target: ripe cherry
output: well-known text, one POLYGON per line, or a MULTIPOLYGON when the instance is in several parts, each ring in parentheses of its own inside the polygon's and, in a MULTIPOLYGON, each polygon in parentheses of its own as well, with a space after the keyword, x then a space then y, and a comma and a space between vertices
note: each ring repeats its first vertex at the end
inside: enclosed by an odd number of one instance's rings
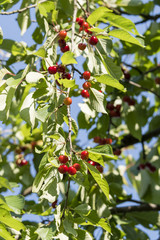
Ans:
POLYGON ((70 97, 66 97, 68 98, 65 98, 63 102, 64 102, 65 105, 71 105, 72 103, 72 99, 70 97))
POLYGON ((99 143, 101 138, 99 136, 95 136, 97 137, 94 137, 94 141, 95 143, 99 143))
POLYGON ((28 164, 28 161, 24 159, 22 159, 20 165, 20 166, 24 166, 28 164))
POLYGON ((52 203, 52 208, 55 208, 57 204, 57 200, 52 203))
POLYGON ((82 43, 80 43, 79 42, 78 47, 80 50, 84 50, 86 48, 86 44, 82 43))
POLYGON ((76 163, 72 165, 74 166, 73 167, 78 171, 79 171, 81 167, 80 164, 76 163))
POLYGON ((97 165, 96 167, 99 172, 102 173, 103 173, 103 167, 101 165, 97 165))
POLYGON ((113 110, 112 109, 109 113, 110 117, 117 117, 117 112, 113 110))
POLYGON ((79 22, 80 18, 78 16, 76 19, 76 22, 79 22))
POLYGON ((68 166, 66 165, 61 165, 60 167, 59 165, 58 171, 63 174, 65 174, 68 170, 68 166))
POLYGON ((115 107, 117 111, 120 111, 121 107, 121 105, 119 104, 117 105, 115 106, 117 107, 115 107))
POLYGON ((112 144, 112 139, 110 138, 105 138, 106 145, 107 144, 112 144))
POLYGON ((61 30, 59 33, 59 37, 60 39, 64 39, 67 35, 67 32, 65 30, 61 30))
POLYGON ((60 39, 59 38, 58 43, 61 48, 64 48, 66 45, 66 41, 64 39, 60 39))
POLYGON ((82 24, 83 28, 84 29, 88 29, 89 28, 89 24, 87 22, 83 22, 83 26, 82 24))
POLYGON ((106 109, 107 108, 109 110, 114 110, 115 107, 114 107, 113 103, 107 103, 106 109))
POLYGON ((93 166, 96 166, 96 162, 95 162, 91 160, 90 160, 87 162, 93 166))
POLYGON ((48 68, 48 72, 51 74, 56 74, 57 72, 57 66, 51 66, 48 68))
POLYGON ((134 106, 136 102, 134 99, 130 99, 128 103, 129 106, 132 106, 130 105, 134 106))
POLYGON ((91 83, 90 82, 87 82, 83 83, 83 88, 86 90, 90 89, 91 85, 91 83))
POLYGON ((79 24, 81 27, 83 25, 84 19, 81 17, 79 17, 78 25, 79 24))
POLYGON ((63 53, 69 51, 70 49, 68 45, 64 46, 66 47, 61 47, 61 50, 63 53))
POLYGON ((82 90, 81 92, 81 96, 85 98, 89 98, 90 96, 89 92, 86 90, 82 90))
POLYGON ((145 164, 141 164, 140 163, 139 168, 143 170, 144 168, 145 170, 146 165, 145 164))
POLYGON ((122 72, 124 73, 124 75, 125 79, 129 80, 130 78, 131 77, 129 72, 127 71, 122 72))
POLYGON ((155 79, 155 83, 158 84, 160 84, 160 77, 156 77, 155 79))
POLYGON ((89 71, 85 71, 83 74, 83 78, 86 80, 89 80, 91 75, 89 71))
POLYGON ((59 158, 58 158, 61 163, 67 163, 68 161, 68 157, 64 155, 60 155, 59 158))
POLYGON ((66 79, 71 79, 71 74, 69 73, 64 73, 62 76, 63 79, 68 78, 66 79))
POLYGON ((87 34, 92 35, 92 32, 88 29, 92 29, 90 28, 86 29, 83 30, 87 33, 87 34))
POLYGON ((75 175, 77 171, 75 167, 71 166, 68 168, 68 173, 71 175, 75 175))
POLYGON ((130 97, 128 96, 124 96, 123 99, 123 101, 128 103, 130 101, 130 97))
POLYGON ((92 45, 96 45, 98 42, 98 38, 95 36, 91 36, 89 40, 89 44, 92 45))
POLYGON ((115 156, 116 154, 118 157, 121 153, 121 150, 119 149, 117 149, 113 152, 115 156))
POLYGON ((82 151, 81 154, 81 159, 83 160, 87 160, 89 158, 89 154, 88 151, 82 151))
POLYGON ((65 71, 65 66, 64 66, 60 64, 60 65, 57 66, 57 72, 62 73, 66 72, 65 71))

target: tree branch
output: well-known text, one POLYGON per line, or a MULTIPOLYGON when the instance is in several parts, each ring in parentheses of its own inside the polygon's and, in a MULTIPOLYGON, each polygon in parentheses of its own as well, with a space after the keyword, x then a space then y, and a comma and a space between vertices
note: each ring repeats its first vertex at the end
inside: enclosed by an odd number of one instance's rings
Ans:
MULTIPOLYGON (((0 15, 9 15, 19 13, 21 13, 29 9, 34 8, 38 5, 37 4, 33 4, 33 5, 28 6, 24 8, 16 10, 9 12, 0 12, 0 15)), ((42 0, 38 2, 38 4, 48 1, 46 0, 42 0)))
POLYGON ((23 191, 22 195, 25 196, 26 196, 32 193, 32 186, 31 186, 27 188, 23 191))
POLYGON ((119 207, 111 208, 110 210, 111 214, 122 214, 120 213, 124 214, 134 212, 141 212, 148 211, 146 212, 151 211, 159 211, 160 209, 160 205, 152 204, 142 204, 138 206, 131 206, 123 207, 119 207))

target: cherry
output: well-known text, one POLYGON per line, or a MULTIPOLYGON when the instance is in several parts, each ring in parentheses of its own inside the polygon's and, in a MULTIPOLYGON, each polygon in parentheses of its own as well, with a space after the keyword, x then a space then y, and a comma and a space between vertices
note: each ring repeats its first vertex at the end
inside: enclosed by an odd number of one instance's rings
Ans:
POLYGON ((90 96, 89 92, 86 90, 82 90, 81 93, 82 97, 87 98, 91 97, 90 96))
POLYGON ((52 203, 52 208, 55 208, 57 204, 57 200, 52 203))
POLYGON ((20 146, 20 148, 24 153, 26 149, 27 151, 27 146, 20 146))
POLYGON ((151 166, 150 169, 151 172, 155 172, 156 171, 156 167, 155 166, 151 166))
POLYGON ((87 22, 83 22, 82 27, 83 25, 83 29, 88 29, 89 28, 89 24, 87 22))
POLYGON ((22 159, 20 165, 20 166, 24 166, 28 164, 28 161, 24 159, 22 159))
POLYGON ((99 172, 102 173, 103 173, 103 167, 101 165, 97 165, 96 167, 99 172))
POLYGON ((48 72, 51 74, 56 74, 57 72, 57 66, 51 66, 48 68, 48 72))
POLYGON ((91 85, 91 83, 90 82, 87 82, 83 83, 83 88, 86 90, 90 89, 91 85))
POLYGON ((112 144, 112 139, 110 138, 105 138, 106 145, 107 144, 112 144))
POLYGON ((71 166, 68 168, 68 173, 71 175, 75 175, 77 171, 75 167, 71 166))
POLYGON ((60 39, 64 39, 67 35, 67 32, 65 30, 61 30, 59 33, 59 37, 60 39))
POLYGON ((74 166, 73 167, 78 171, 79 171, 81 167, 80 164, 76 163, 72 165, 74 166))
POLYGON ((76 19, 76 22, 79 22, 80 18, 78 16, 76 19))
POLYGON ((107 144, 106 143, 106 139, 105 138, 101 138, 99 142, 100 144, 101 145, 107 144))
POLYGON ((130 101, 130 97, 128 96, 124 96, 123 99, 123 101, 128 103, 130 101))
POLYGON ((117 111, 120 111, 121 107, 121 104, 117 104, 119 105, 115 105, 117 106, 115 107, 117 111))
POLYGON ((145 170, 146 165, 145 164, 141 164, 140 163, 139 168, 143 170, 144 168, 145 170))
POLYGON ((66 41, 64 39, 60 39, 59 38, 58 43, 61 48, 64 48, 66 45, 66 41))
POLYGON ((129 80, 130 78, 131 77, 129 72, 125 71, 123 72, 124 74, 125 79, 129 80))
POLYGON ((96 162, 95 162, 91 160, 90 160, 87 162, 93 166, 96 166, 96 162))
POLYGON ((98 42, 98 38, 95 36, 91 36, 89 40, 89 44, 92 45, 96 45, 98 42))
POLYGON ((70 49, 68 45, 64 46, 66 47, 61 47, 61 50, 63 53, 69 51, 70 49))
POLYGON ((91 75, 89 71, 85 71, 83 74, 83 78, 86 80, 89 80, 91 75))
POLYGON ((136 102, 135 101, 134 99, 130 99, 128 103, 129 106, 133 105, 134 106, 136 102))
POLYGON ((59 166, 58 170, 60 173, 65 174, 68 170, 68 169, 67 165, 63 165, 59 166))
POLYGON ((113 152, 115 156, 116 154, 118 157, 121 153, 121 150, 119 149, 117 149, 113 152))
POLYGON ((156 77, 155 80, 156 84, 160 84, 160 77, 156 77))
POLYGON ((64 155, 60 155, 59 158, 58 158, 61 163, 67 163, 68 161, 68 157, 64 155))
POLYGON ((57 72, 62 73, 66 72, 65 71, 65 67, 64 66, 60 64, 60 65, 57 66, 57 72))
POLYGON ((79 17, 78 25, 79 24, 81 27, 83 25, 84 19, 81 17, 79 17))
POLYGON ((84 50, 86 48, 86 44, 82 43, 80 43, 79 42, 78 47, 80 50, 84 50))
POLYGON ((68 98, 65 98, 63 102, 64 102, 65 105, 71 105, 72 103, 72 99, 70 97, 66 97, 68 98))
POLYGON ((111 118, 112 117, 117 117, 117 112, 113 110, 111 110, 109 114, 111 118))
POLYGON ((84 150, 86 151, 82 151, 81 154, 81 159, 83 160, 87 160, 89 158, 89 154, 88 151, 84 150))
POLYGON ((83 30, 88 34, 92 35, 92 32, 88 29, 92 29, 90 28, 86 29, 83 30))
POLYGON ((65 73, 61 76, 64 78, 71 79, 71 74, 69 73, 65 73))
POLYGON ((97 137, 94 137, 94 141, 95 143, 99 143, 101 138, 99 136, 95 136, 97 137))
POLYGON ((114 110, 115 107, 114 107, 113 103, 107 103, 106 109, 107 108, 109 110, 114 110))

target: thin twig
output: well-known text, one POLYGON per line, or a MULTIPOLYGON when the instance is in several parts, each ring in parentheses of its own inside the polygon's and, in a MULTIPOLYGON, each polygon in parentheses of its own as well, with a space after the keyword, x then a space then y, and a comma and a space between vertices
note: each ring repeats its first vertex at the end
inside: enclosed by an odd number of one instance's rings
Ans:
MULTIPOLYGON (((33 5, 28 6, 24 8, 16 10, 9 12, 0 12, 0 15, 9 15, 19 13, 21 13, 29 9, 34 8, 38 5, 37 4, 33 4, 33 5)), ((41 0, 41 2, 40 0, 38 4, 45 2, 47 2, 47 0, 41 0)))
POLYGON ((146 159, 146 155, 145 150, 144 141, 140 142, 142 143, 143 157, 144 162, 146 159))
POLYGON ((85 9, 79 2, 78 0, 77 2, 78 4, 83 11, 87 18, 88 18, 89 14, 85 9))
POLYGON ((89 4, 89 0, 86 0, 86 11, 90 14, 89 4))

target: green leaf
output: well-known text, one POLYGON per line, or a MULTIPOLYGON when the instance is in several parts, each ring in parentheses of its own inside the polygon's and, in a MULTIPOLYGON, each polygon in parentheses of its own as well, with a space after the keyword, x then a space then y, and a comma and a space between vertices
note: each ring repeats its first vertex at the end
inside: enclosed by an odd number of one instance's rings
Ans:
POLYGON ((85 163, 91 174, 99 186, 100 188, 107 198, 109 201, 109 187, 107 182, 104 177, 95 167, 96 166, 93 166, 90 164, 86 162, 85 163))
POLYGON ((0 44, 2 44, 3 40, 3 32, 1 26, 0 28, 0 44))
MULTIPOLYGON (((45 176, 50 166, 42 165, 41 163, 41 170, 39 170, 39 171, 35 178, 33 183, 32 192, 36 192, 35 193, 39 192, 40 188, 41 189, 43 182, 45 178, 45 176)), ((46 156, 45 154, 44 161, 45 159, 48 160, 47 158, 47 154, 46 156)))
POLYGON ((74 57, 74 53, 70 52, 72 51, 68 51, 64 53, 61 58, 61 61, 63 65, 76 64, 77 64, 77 62, 74 57))
POLYGON ((93 148, 87 150, 89 153, 89 157, 93 160, 97 162, 102 164, 103 166, 103 162, 100 162, 102 158, 100 157, 102 156, 104 161, 107 160, 116 160, 117 158, 117 156, 113 155, 112 149, 110 145, 104 144, 106 145, 100 145, 93 148))
POLYGON ((36 72, 30 72, 26 75, 26 79, 27 83, 30 83, 31 84, 39 82, 40 79, 44 79, 44 75, 40 73, 36 72))
POLYGON ((78 205, 75 209, 74 207, 74 210, 76 212, 80 215, 87 215, 91 209, 91 208, 88 204, 84 203, 86 204, 82 204, 78 205))
POLYGON ((18 231, 20 231, 22 228, 24 231, 25 227, 20 221, 19 221, 11 216, 11 214, 6 210, 1 208, 0 221, 1 222, 10 227, 18 231))
POLYGON ((98 8, 90 14, 91 15, 87 18, 87 22, 91 24, 92 25, 94 25, 99 19, 100 21, 100 18, 104 17, 104 16, 107 12, 111 12, 113 11, 109 9, 106 7, 100 7, 98 8))
POLYGON ((131 134, 133 136, 140 141, 141 141, 142 136, 141 127, 138 120, 138 115, 136 111, 130 111, 126 116, 126 123, 131 134))
POLYGON ((38 6, 40 14, 44 16, 45 17, 49 16, 48 15, 47 13, 49 13, 53 11, 54 9, 55 11, 55 3, 51 1, 45 1, 47 2, 39 3, 38 6))
POLYGON ((15 42, 15 41, 8 39, 3 39, 3 41, 1 45, 0 44, 0 48, 6 51, 11 53, 12 46, 15 42))
POLYGON ((64 87, 67 88, 71 88, 75 86, 75 80, 74 79, 72 80, 65 79, 61 79, 58 81, 61 85, 62 83, 64 87))
POLYGON ((11 188, 10 184, 6 178, 2 177, 0 177, 0 188, 4 187, 12 191, 13 192, 12 188, 11 188))
POLYGON ((17 212, 15 213, 20 214, 21 211, 19 210, 21 210, 25 207, 24 206, 25 201, 23 196, 21 195, 15 195, 17 196, 13 195, 15 196, 6 196, 5 199, 6 202, 10 208, 14 210, 14 212, 17 212))
POLYGON ((26 53, 26 49, 24 43, 20 42, 14 42, 14 43, 11 48, 11 53, 12 51, 13 56, 19 56, 17 55, 25 56, 27 52, 26 53))
POLYGON ((44 106, 46 107, 41 108, 36 111, 36 115, 35 115, 37 119, 38 119, 42 122, 45 122, 49 114, 48 110, 49 106, 44 106))
POLYGON ((79 229, 76 230, 78 235, 77 234, 77 239, 86 240, 93 240, 93 238, 91 234, 85 230, 83 230, 79 228, 79 229))
POLYGON ((65 231, 69 234, 71 234, 75 236, 76 237, 77 236, 77 232, 76 231, 73 227, 73 221, 72 223, 68 217, 65 217, 64 222, 63 220, 63 224, 65 231))
POLYGON ((104 106, 105 102, 104 104, 105 97, 104 99, 104 94, 103 94, 97 90, 93 88, 90 88, 90 101, 92 108, 98 112, 104 113, 107 114, 107 113, 104 106))
POLYGON ((34 32, 33 31, 32 37, 35 42, 39 44, 42 44, 43 40, 43 38, 42 31, 40 27, 37 27, 34 32))
POLYGON ((121 40, 135 44, 139 46, 143 47, 145 46, 140 43, 142 42, 137 41, 139 40, 135 38, 126 31, 122 29, 115 29, 111 31, 107 34, 110 36, 112 36, 120 39, 121 40))
POLYGON ((6 227, 2 224, 0 222, 0 237, 4 238, 3 239, 10 240, 14 240, 16 239, 12 237, 10 233, 6 230, 6 227))
POLYGON ((6 74, 10 74, 10 73, 6 68, 2 68, 0 71, 0 84, 2 82, 4 81, 2 81, 4 77, 6 74))
POLYGON ((108 86, 110 86, 124 92, 126 92, 125 88, 124 87, 118 80, 107 74, 104 74, 100 76, 94 76, 98 82, 102 83, 108 86))
POLYGON ((28 55, 32 54, 30 55, 33 55, 43 58, 47 57, 47 53, 45 49, 43 48, 45 47, 40 47, 36 52, 32 52, 28 55))
MULTIPOLYGON (((31 24, 30 15, 30 11, 29 9, 27 10, 22 12, 18 14, 18 18, 17 18, 19 26, 21 29, 21 35, 23 35, 29 27, 31 24)), ((22 5, 21 3, 21 8, 23 8, 28 7, 30 0, 29 2, 25 0, 23 0, 22 5)))
POLYGON ((52 222, 50 226, 39 227, 35 232, 39 235, 40 239, 45 240, 51 240, 53 236, 54 236, 56 231, 56 228, 55 223, 54 225, 52 222))

